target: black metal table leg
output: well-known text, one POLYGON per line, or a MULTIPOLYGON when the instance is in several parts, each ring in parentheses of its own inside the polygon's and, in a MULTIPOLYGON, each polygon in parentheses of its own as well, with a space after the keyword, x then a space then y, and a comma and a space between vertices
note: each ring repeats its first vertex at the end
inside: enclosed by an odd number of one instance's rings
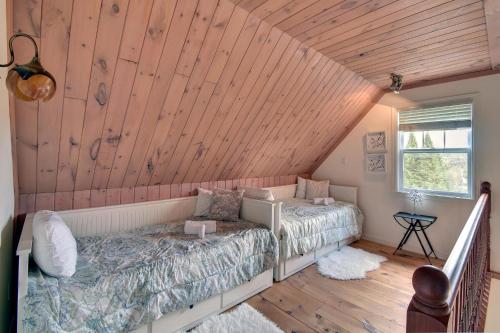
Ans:
POLYGON ((437 260, 438 258, 436 254, 428 237, 425 231, 425 229, 419 219, 418 222, 418 223, 424 236, 426 240, 427 244, 429 247, 431 251, 430 253, 429 251, 429 255, 434 254, 434 256, 437 260))
POLYGON ((405 233, 398 246, 394 252, 393 251, 393 255, 405 245, 411 233, 412 227, 411 229, 411 226, 407 228, 405 233))
MULTIPOLYGON (((426 250, 421 240, 419 234, 418 236, 418 232, 416 228, 413 229, 415 229, 415 233, 422 249, 430 265, 432 265, 432 263, 429 257, 429 255, 426 250)), ((414 224, 417 225, 418 221, 417 219, 417 222, 414 224)))
POLYGON ((404 246, 407 242, 411 236, 412 232, 415 232, 415 225, 413 220, 411 220, 410 223, 409 232, 406 234, 404 239, 403 240, 402 246, 404 246))

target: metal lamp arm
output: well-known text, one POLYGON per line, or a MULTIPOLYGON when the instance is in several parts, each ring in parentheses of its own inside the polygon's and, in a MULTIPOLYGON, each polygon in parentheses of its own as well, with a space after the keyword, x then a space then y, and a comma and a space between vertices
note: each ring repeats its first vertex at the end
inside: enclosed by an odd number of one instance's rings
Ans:
POLYGON ((9 39, 9 43, 10 59, 8 63, 4 64, 0 64, 0 67, 7 67, 13 64, 14 62, 14 55, 13 42, 15 38, 20 37, 24 37, 30 39, 33 44, 35 51, 35 58, 38 58, 38 47, 34 39, 29 35, 25 33, 16 33, 9 39))

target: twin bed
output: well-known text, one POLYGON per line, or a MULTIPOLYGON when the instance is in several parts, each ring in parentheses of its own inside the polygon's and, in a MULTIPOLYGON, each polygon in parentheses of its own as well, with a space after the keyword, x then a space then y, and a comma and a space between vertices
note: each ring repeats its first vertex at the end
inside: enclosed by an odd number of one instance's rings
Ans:
POLYGON ((332 204, 325 206, 312 204, 311 200, 295 198, 297 184, 289 185, 269 188, 273 193, 276 205, 273 224, 274 228, 274 233, 279 240, 280 247, 279 264, 274 270, 274 277, 276 281, 280 281, 312 264, 328 253, 357 240, 361 237, 363 216, 357 205, 357 187, 329 185, 329 195, 337 200, 332 204))
POLYGON ((243 198, 239 222, 217 222, 217 232, 200 239, 195 235, 184 235, 182 222, 193 216, 197 197, 182 198, 126 205, 59 212, 77 240, 78 258, 76 273, 70 278, 54 278, 42 273, 36 264, 30 262, 33 214, 27 216, 17 251, 19 258, 19 281, 18 332, 61 332, 74 331, 85 332, 102 331, 111 332, 132 331, 144 333, 157 332, 173 332, 190 329, 209 316, 224 311, 271 286, 274 279, 279 281, 309 265, 328 252, 360 237, 362 216, 356 206, 356 188, 331 186, 330 191, 337 201, 331 206, 314 206, 306 200, 293 199, 296 185, 271 188, 276 200, 272 202, 243 198))

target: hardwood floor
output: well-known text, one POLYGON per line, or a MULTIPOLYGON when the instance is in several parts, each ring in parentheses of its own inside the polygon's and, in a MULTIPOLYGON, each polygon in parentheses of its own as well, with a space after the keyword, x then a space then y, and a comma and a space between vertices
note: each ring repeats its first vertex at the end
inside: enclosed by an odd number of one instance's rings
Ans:
MULTIPOLYGON (((389 260, 382 264, 381 268, 368 274, 368 278, 363 280, 349 281, 340 281, 323 277, 317 271, 315 264, 281 282, 276 283, 270 288, 246 301, 287 332, 405 332, 406 309, 413 294, 411 279, 414 269, 419 266, 426 263, 420 256, 406 252, 396 256, 392 256, 393 248, 362 240, 352 244, 352 246, 386 256, 389 260)), ((435 259, 434 264, 441 267, 443 262, 435 259)))

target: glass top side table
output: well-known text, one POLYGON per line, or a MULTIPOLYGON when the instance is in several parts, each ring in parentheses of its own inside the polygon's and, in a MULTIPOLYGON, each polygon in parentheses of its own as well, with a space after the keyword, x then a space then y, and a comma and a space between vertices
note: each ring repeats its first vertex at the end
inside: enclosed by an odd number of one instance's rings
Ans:
POLYGON ((436 259, 438 258, 427 235, 425 230, 435 223, 438 217, 425 215, 406 213, 408 212, 399 212, 393 215, 395 221, 406 230, 397 248, 393 254, 396 254, 397 251, 403 248, 413 233, 415 233, 424 254, 430 264, 433 265, 430 259, 430 255, 433 254, 436 259), (424 239, 425 240, 429 249, 428 253, 423 243, 424 239), (420 232, 423 236, 423 240, 419 234, 420 232))

